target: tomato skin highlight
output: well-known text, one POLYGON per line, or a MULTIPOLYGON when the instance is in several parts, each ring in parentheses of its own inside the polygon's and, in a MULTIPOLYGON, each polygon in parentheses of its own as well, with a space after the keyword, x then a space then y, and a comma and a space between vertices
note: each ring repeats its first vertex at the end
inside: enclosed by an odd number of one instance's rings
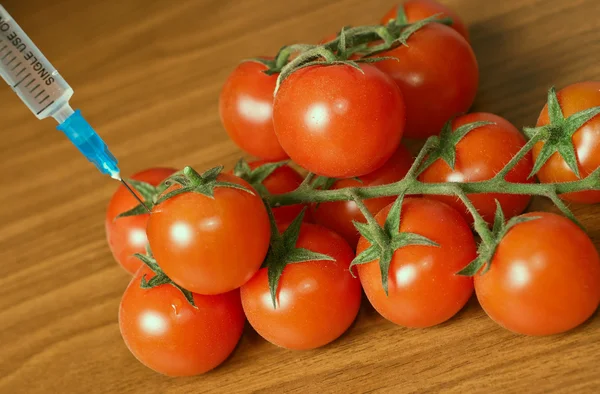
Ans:
POLYGON ((204 373, 216 367, 228 358, 235 348, 242 334, 245 321, 238 290, 222 294, 210 296, 194 295, 194 301, 197 309, 193 308, 178 289, 168 284, 149 289, 140 289, 140 280, 145 274, 148 281, 155 274, 146 267, 142 267, 131 281, 122 298, 119 310, 119 327, 126 346, 141 363, 159 373, 170 376, 190 376, 204 373))
MULTIPOLYGON (((586 123, 574 133, 572 138, 577 158, 579 171, 582 179, 587 176, 600 166, 600 116, 597 115, 586 123)), ((568 86, 557 92, 557 97, 565 118, 585 109, 600 106, 600 82, 581 82, 568 86)), ((578 179, 559 154, 555 152, 537 173, 537 178, 543 183, 565 182, 574 181, 578 179)), ((559 197, 567 201, 591 204, 600 202, 600 191, 585 191, 563 194, 559 197)), ((537 127, 549 124, 547 104, 543 108, 537 122, 537 127)), ((544 143, 538 142, 532 150, 534 160, 536 160, 544 143)))
POLYGON ((290 264, 286 266, 281 277, 277 293, 277 308, 274 310, 269 290, 267 269, 263 268, 241 288, 241 295, 244 311, 252 327, 266 340, 280 347, 297 350, 311 349, 323 346, 335 340, 347 330, 357 316, 361 300, 361 290, 359 281, 351 276, 348 268, 354 255, 350 247, 339 235, 321 226, 303 223, 296 246, 329 255, 337 261, 314 261, 290 264))
POLYGON ((436 23, 430 23, 414 33, 408 40, 408 47, 402 45, 377 55, 375 57, 395 57, 399 60, 384 60, 373 63, 373 65, 391 76, 401 89, 406 105, 406 124, 404 136, 410 138, 424 138, 439 134, 443 126, 451 117, 468 111, 474 101, 479 82, 478 64, 472 49, 467 41, 450 27, 436 23))
POLYGON ((309 66, 292 73, 281 85, 275 97, 273 119, 276 134, 279 141, 292 160, 304 168, 319 175, 342 178, 364 175, 379 168, 390 158, 397 148, 403 133, 405 119, 404 100, 401 92, 391 79, 372 65, 361 64, 362 72, 348 65, 309 66))
POLYGON ((286 159, 287 155, 283 150, 278 142, 274 132, 272 119, 273 97, 278 74, 268 76, 262 72, 268 68, 259 62, 251 61, 245 61, 238 65, 228 78, 221 90, 219 101, 219 111, 222 124, 230 137, 241 149, 254 156, 271 161, 277 161, 286 159))
MULTIPOLYGON (((120 185, 114 193, 108 205, 105 218, 105 226, 107 241, 114 258, 126 271, 133 275, 142 265, 141 261, 133 256, 136 253, 144 253, 147 244, 146 227, 150 214, 146 214, 116 219, 118 215, 131 209, 140 204, 123 185, 120 185)), ((131 179, 145 182, 155 186, 159 185, 164 179, 173 174, 177 170, 169 168, 151 168, 134 174, 131 179)))
MULTIPOLYGON (((384 318, 398 325, 414 328, 422 328, 437 325, 451 318, 466 304, 473 292, 473 278, 455 275, 476 257, 476 246, 471 230, 458 211, 441 202, 423 198, 405 198, 402 209, 400 231, 420 234, 439 244, 439 247, 429 246, 406 246, 395 251, 392 260, 388 277, 388 297, 384 292, 378 260, 357 266, 358 275, 364 290, 371 304, 384 318)), ((384 224, 391 205, 376 214, 377 223, 384 224)), ((370 242, 361 236, 357 249, 358 255, 370 246, 370 242)))
POLYGON ((514 332, 527 335, 550 335, 567 331, 583 323, 594 313, 600 302, 600 261, 597 250, 588 236, 580 228, 567 218, 556 214, 544 212, 531 212, 522 216, 540 218, 538 219, 518 224, 511 228, 500 243, 493 258, 488 272, 475 275, 474 280, 476 293, 481 306, 492 319, 500 325, 514 332))
MULTIPOLYGON (((456 146, 456 159, 454 171, 440 158, 424 171, 418 178, 422 181, 428 183, 455 182, 475 182, 491 179, 507 164, 526 143, 526 139, 516 127, 502 117, 488 113, 472 113, 455 118, 451 127, 454 131, 461 126, 478 121, 488 121, 496 124, 483 126, 470 131, 456 146)), ((468 195, 470 200, 486 222, 493 223, 496 207, 495 199, 499 201, 507 218, 521 214, 529 204, 531 197, 527 195, 514 195, 494 193, 468 195)), ((534 178, 528 178, 533 167, 532 156, 529 152, 507 175, 505 179, 511 182, 520 183, 532 183, 534 178)), ((453 196, 429 196, 428 198, 436 199, 445 202, 460 211, 469 224, 473 224, 473 218, 464 205, 459 199, 453 196)))
MULTIPOLYGON (((312 215, 316 223, 320 224, 334 231, 344 237, 351 247, 355 250, 360 235, 354 226, 352 221, 366 222, 366 220, 356 205, 354 201, 337 201, 311 205, 312 215)), ((360 181, 353 179, 344 179, 336 181, 330 189, 336 189, 348 187, 363 187, 387 184, 401 180, 406 175, 413 161, 411 153, 401 144, 391 158, 380 168, 369 174, 359 177, 360 181)), ((374 215, 388 205, 394 202, 395 196, 369 199, 363 201, 370 212, 374 215)))
POLYGON ((155 206, 148 222, 147 233, 150 246, 155 258, 163 270, 174 282, 191 291, 200 294, 219 294, 238 288, 253 276, 260 267, 269 247, 270 231, 269 219, 264 204, 256 191, 245 181, 231 174, 223 173, 218 176, 219 181, 237 183, 251 190, 254 194, 232 188, 216 187, 214 191, 214 199, 198 193, 182 193, 155 206))
MULTIPOLYGON (((468 43, 469 39, 469 33, 465 24, 455 12, 449 8, 433 0, 409 0, 402 3, 408 23, 414 23, 440 13, 440 18, 451 18, 453 21, 451 27, 459 33, 468 43)), ((398 7, 397 5, 387 12, 381 20, 381 24, 385 25, 394 19, 396 19, 398 7)))

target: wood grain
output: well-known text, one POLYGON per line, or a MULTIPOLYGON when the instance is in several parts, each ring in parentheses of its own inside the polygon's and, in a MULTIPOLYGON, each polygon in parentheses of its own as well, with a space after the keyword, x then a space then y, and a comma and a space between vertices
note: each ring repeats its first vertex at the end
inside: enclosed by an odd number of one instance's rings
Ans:
MULTIPOLYGON (((38 122, 6 86, 0 89, 1 136, 0 199, 0 393, 169 393, 240 392, 301 393, 324 392, 597 392, 600 388, 600 318, 596 317, 571 333, 545 338, 520 337, 507 332, 488 319, 474 300, 450 322, 427 330, 403 329, 385 321, 365 302, 356 323, 340 340, 320 350, 294 353, 271 346, 249 328, 233 356, 217 370, 197 378, 171 379, 155 374, 137 362, 121 341, 117 321, 118 304, 129 277, 112 259, 105 241, 103 223, 105 205, 117 184, 99 175, 56 130, 52 120, 38 122)), ((218 120, 217 99, 221 83, 241 58, 274 53, 282 44, 315 41, 344 25, 374 23, 394 3, 390 0, 285 1, 249 0, 167 0, 79 1, 3 0, 4 5, 76 90, 73 104, 82 110, 119 158, 124 176, 156 165, 206 167, 220 163, 231 166, 241 153, 228 139, 218 120)), ((600 24, 598 0, 448 0, 469 25, 481 69, 480 91, 474 109, 495 112, 520 127, 533 124, 545 100, 546 89, 600 76, 600 24)), ((600 242, 600 207, 573 206, 598 246, 600 242)), ((550 209, 546 201, 535 201, 533 209, 550 209)))

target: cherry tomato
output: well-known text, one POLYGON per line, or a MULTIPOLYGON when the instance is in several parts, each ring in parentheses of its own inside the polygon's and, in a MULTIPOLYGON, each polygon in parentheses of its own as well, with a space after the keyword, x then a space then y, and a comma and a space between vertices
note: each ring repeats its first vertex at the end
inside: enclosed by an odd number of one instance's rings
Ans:
POLYGON ((285 267, 279 283, 277 294, 277 308, 274 310, 269 290, 267 269, 263 268, 241 288, 242 304, 248 320, 253 327, 263 338, 280 347, 299 350, 317 348, 333 341, 345 332, 353 322, 359 310, 361 298, 360 282, 350 275, 349 266, 354 254, 346 242, 337 234, 321 226, 303 223, 296 246, 333 257, 336 261, 312 261, 290 264, 285 267))
POLYGON ((155 206, 148 222, 147 233, 151 249, 158 263, 166 274, 176 283, 193 292, 200 294, 219 294, 238 288, 253 276, 260 267, 269 247, 270 229, 268 215, 261 199, 248 183, 233 175, 223 173, 218 176, 219 181, 236 183, 252 190, 254 194, 233 188, 219 187, 214 188, 214 199, 199 193, 189 192, 177 195, 155 206))
MULTIPOLYGON (((366 222, 365 218, 353 201, 339 201, 335 202, 316 204, 312 206, 313 217, 315 222, 331 229, 344 237, 351 247, 355 249, 360 235, 354 226, 352 221, 366 222)), ((369 174, 359 177, 360 180, 352 179, 344 179, 336 181, 330 189, 336 189, 348 187, 359 187, 372 186, 392 183, 401 180, 409 170, 413 160, 412 155, 402 144, 390 159, 380 168, 369 174)), ((383 197, 363 200, 365 204, 371 213, 375 215, 386 206, 394 202, 395 197, 383 197)))
POLYGON ((218 366, 232 353, 241 337, 245 321, 238 290, 222 294, 209 296, 194 294, 193 299, 197 308, 192 307, 180 291, 169 283, 149 289, 141 289, 140 284, 141 279, 145 274, 147 281, 155 275, 150 269, 142 267, 131 281, 122 298, 119 310, 119 325, 121 334, 127 347, 140 362, 159 373, 170 376, 188 376, 202 374, 218 366))
MULTIPOLYGON (((572 138, 578 162, 579 171, 582 178, 588 175, 600 166, 600 116, 597 115, 586 123, 574 133, 572 138)), ((580 111, 590 108, 600 106, 600 82, 581 82, 566 87, 556 93, 564 116, 568 117, 580 111)), ((554 183, 574 181, 578 179, 559 154, 555 152, 536 174, 541 183, 554 183)), ((581 192, 561 194, 561 198, 572 202, 589 203, 600 203, 600 191, 586 191, 581 192)), ((545 105, 538 119, 537 125, 541 126, 549 124, 547 105, 545 105)), ((539 142, 532 150, 534 160, 536 160, 544 143, 539 142)))
POLYGON ((371 65, 363 64, 360 71, 349 65, 310 66, 296 71, 283 81, 275 97, 273 117, 275 132, 282 146, 292 160, 304 168, 319 175, 334 177, 350 177, 364 175, 382 166, 396 150, 402 136, 404 124, 404 102, 401 92, 391 79, 371 65))
POLYGON ((475 289, 479 302, 488 315, 497 323, 513 332, 529 335, 547 335, 559 333, 569 330, 581 324, 593 314, 600 302, 600 261, 597 250, 588 236, 570 220, 557 214, 542 212, 531 212, 522 216, 539 218, 518 224, 510 229, 500 243, 492 260, 489 271, 475 276, 475 289))
POLYGON ((372 64, 391 76, 399 86, 404 96, 407 114, 405 136, 411 138, 423 138, 439 134, 444 124, 454 115, 468 111, 474 100, 478 86, 479 73, 476 58, 468 42, 450 27, 436 23, 431 23, 418 30, 408 38, 408 46, 402 45, 377 55, 381 57, 395 57, 399 60, 384 60, 372 64))
POLYGON ((273 103, 273 96, 277 79, 277 75, 268 76, 262 72, 268 68, 263 64, 253 61, 246 61, 237 66, 225 83, 221 91, 219 102, 219 110, 222 123, 231 139, 242 149, 250 154, 267 160, 276 161, 284 159, 288 157, 278 142, 274 132, 272 119, 273 103))
MULTIPOLYGON (((456 31, 468 41, 469 41, 469 35, 467 27, 458 15, 454 11, 443 5, 433 0, 408 0, 403 3, 404 10, 408 22, 413 23, 440 13, 440 18, 451 18, 453 22, 451 26, 456 31)), ((396 19, 398 6, 394 6, 391 10, 387 12, 381 21, 381 24, 388 24, 391 20, 396 19)))
MULTIPOLYGON (((452 124, 453 131, 461 126, 478 121, 487 121, 496 123, 471 130, 456 146, 456 159, 454 171, 440 158, 420 175, 420 180, 429 183, 454 182, 475 182, 491 179, 503 168, 526 143, 525 137, 509 122, 503 118, 489 113, 472 113, 456 118, 452 124)), ((494 193, 487 194, 473 194, 468 197, 487 223, 493 223, 496 207, 495 199, 499 201, 507 219, 523 212, 529 204, 531 197, 527 195, 514 195, 494 193)), ((533 166, 530 152, 507 174, 505 179, 512 182, 525 183, 532 183, 532 179, 528 178, 533 166)), ((462 202, 453 196, 430 196, 452 206, 462 212, 467 222, 472 224, 473 218, 462 202)))
MULTIPOLYGON (((449 206, 438 201, 421 198, 406 198, 402 207, 400 232, 410 232, 425 236, 440 246, 407 246, 396 250, 393 255, 388 276, 388 296, 384 292, 378 260, 357 266, 360 280, 364 290, 371 304, 382 316, 396 324, 408 327, 427 327, 439 324, 451 318, 465 305, 473 291, 473 278, 455 275, 476 257, 476 245, 470 228, 458 212, 449 206)), ((376 220, 383 226, 391 205, 378 212, 376 220)), ((370 247, 370 242, 362 236, 358 244, 357 255, 370 247)))
MULTIPOLYGON (((118 215, 131 209, 140 204, 122 184, 117 189, 109 202, 105 219, 105 227, 107 239, 111 252, 118 263, 129 273, 133 274, 139 269, 142 264, 137 258, 132 256, 136 253, 144 253, 147 244, 146 227, 149 218, 149 214, 144 214, 116 219, 118 215)), ((166 168, 152 168, 132 175, 132 179, 144 182, 156 186, 177 170, 166 168)))
MULTIPOLYGON (((274 170, 262 183, 270 194, 276 195, 290 192, 296 190, 305 178, 287 164, 274 170)), ((304 206, 300 204, 294 205, 278 207, 272 209, 276 221, 283 223, 289 223, 300 214, 304 206)), ((252 170, 266 163, 265 161, 255 161, 248 163, 252 170)), ((310 216, 305 214, 304 221, 310 221, 310 216)))

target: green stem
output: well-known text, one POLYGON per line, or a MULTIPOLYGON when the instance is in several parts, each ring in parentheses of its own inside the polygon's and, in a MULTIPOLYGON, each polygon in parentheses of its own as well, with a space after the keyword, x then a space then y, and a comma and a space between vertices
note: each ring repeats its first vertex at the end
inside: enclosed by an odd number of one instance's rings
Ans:
POLYGON ((504 179, 510 170, 512 170, 525 155, 530 152, 534 145, 545 137, 545 133, 541 129, 530 139, 504 167, 504 168, 495 175, 495 179, 504 179))
POLYGON ((203 180, 202 176, 196 171, 193 168, 189 167, 185 167, 183 171, 184 175, 193 183, 191 184, 197 185, 201 184, 203 180))
POLYGON ((494 241, 493 235, 490 231, 488 226, 486 222, 479 213, 476 208, 463 190, 459 188, 455 188, 455 193, 460 200, 461 200, 468 210, 474 220, 474 227, 476 231, 480 236, 483 242, 487 245, 492 245, 494 241))
POLYGON ((377 223, 373 215, 368 209, 364 203, 356 188, 347 188, 347 191, 350 198, 357 206, 365 218, 367 222, 372 225, 377 223))
POLYGON ((375 234, 376 240, 379 245, 382 246, 386 244, 386 235, 383 229, 377 222, 374 216, 368 209, 364 203, 363 198, 359 195, 360 189, 358 188, 347 188, 348 192, 348 196, 353 200, 365 218, 368 224, 373 228, 378 230, 375 234))
POLYGON ((435 147, 439 143, 439 139, 436 135, 427 139, 409 170, 404 178, 409 178, 414 179, 427 168, 421 168, 422 164, 426 157, 435 147))
MULTIPOLYGON (((595 171, 587 177, 576 181, 561 183, 515 183, 499 178, 476 182, 436 183, 424 183, 417 180, 407 178, 395 183, 361 188, 361 197, 365 199, 390 196, 397 196, 403 193, 407 195, 456 195, 456 190, 462 190, 465 194, 496 193, 547 196, 554 190, 557 195, 567 193, 591 190, 600 190, 600 171, 595 171)), ((274 206, 280 206, 307 203, 329 202, 353 199, 349 194, 349 188, 327 190, 297 190, 283 194, 269 196, 268 201, 274 206)))
POLYGON ((570 209, 567 206, 558 196, 554 191, 550 193, 547 196, 565 216, 571 220, 581 228, 585 230, 582 225, 577 219, 570 209))
POLYGON ((309 186, 315 175, 314 173, 310 172, 309 172, 301 183, 298 188, 301 189, 305 189, 309 186))

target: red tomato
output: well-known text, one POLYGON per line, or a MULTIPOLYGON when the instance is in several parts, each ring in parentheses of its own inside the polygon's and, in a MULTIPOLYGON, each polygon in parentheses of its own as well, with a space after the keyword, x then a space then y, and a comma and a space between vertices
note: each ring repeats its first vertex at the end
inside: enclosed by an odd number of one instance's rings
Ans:
MULTIPOLYGON (((214 191, 214 199, 195 192, 179 194, 155 206, 148 222, 147 233, 150 246, 155 258, 163 270, 174 282, 191 291, 200 294, 219 294, 238 288, 253 276, 260 267, 268 249, 270 237, 270 226, 268 216, 262 200, 255 191, 251 194, 245 191, 231 188, 217 187, 214 191)), ((219 181, 236 183, 253 190, 248 183, 233 175, 224 173, 217 176, 219 181)))
POLYGON ((167 284, 148 289, 142 289, 139 284, 143 275, 149 280, 155 274, 149 269, 143 266, 138 272, 125 291, 121 301, 119 312, 119 325, 121 334, 127 347, 140 362, 157 372, 170 376, 188 376, 202 374, 218 366, 232 353, 242 334, 245 321, 238 290, 213 296, 193 295, 197 309, 191 306, 181 292, 172 285, 167 284))
MULTIPOLYGON (((600 116, 597 115, 586 123, 574 133, 572 138, 578 162, 579 171, 582 178, 588 175, 600 166, 600 116)), ((568 86, 558 92, 557 96, 564 116, 568 117, 580 111, 594 107, 600 106, 600 82, 583 82, 568 86)), ((574 181, 578 179, 559 154, 554 153, 536 175, 541 183, 556 183, 574 181)), ((561 198, 569 201, 585 203, 600 203, 600 191, 587 191, 563 194, 561 198)), ((537 127, 549 124, 547 105, 545 105, 538 119, 537 127)), ((534 160, 536 160, 544 143, 539 142, 532 150, 534 160)))
POLYGON ((405 136, 411 138, 423 138, 439 134, 444 124, 454 115, 468 111, 474 100, 478 86, 479 73, 476 58, 468 42, 450 27, 436 23, 425 26, 409 37, 407 46, 402 45, 377 55, 381 57, 396 57, 399 61, 386 59, 372 64, 391 76, 399 86, 404 96, 407 114, 405 136))
MULTIPOLYGON (((353 221, 365 222, 366 220, 356 205, 353 201, 337 201, 339 202, 323 203, 312 206, 312 211, 315 222, 331 229, 344 237, 351 247, 355 249, 360 235, 354 226, 353 221)), ((353 179, 344 179, 336 181, 330 189, 336 189, 348 187, 361 187, 388 184, 401 180, 409 170, 413 160, 411 153, 401 144, 398 149, 390 159, 380 168, 369 174, 359 177, 360 181, 353 179)), ((363 200, 365 204, 371 213, 375 214, 388 205, 394 202, 395 197, 383 197, 363 200)))
MULTIPOLYGON (((450 17, 453 21, 452 27, 469 42, 469 35, 467 27, 458 15, 453 11, 447 7, 433 0, 408 0, 403 3, 404 10, 409 23, 413 23, 437 14, 443 14, 439 17, 443 18, 450 17)), ((381 23, 385 25, 397 16, 397 6, 395 6, 382 18, 381 23)))
POLYGON ((404 102, 401 92, 390 78, 371 65, 362 64, 362 72, 348 65, 308 66, 293 73, 283 82, 275 97, 273 117, 276 134, 282 146, 294 162, 319 175, 334 177, 350 177, 364 175, 382 166, 395 152, 402 136, 404 121, 404 102))
POLYGON ((501 241, 492 260, 489 271, 475 276, 475 289, 479 302, 488 315, 500 325, 514 332, 529 335, 547 335, 559 333, 569 330, 581 324, 593 314, 600 302, 600 260, 595 247, 590 239, 581 229, 568 219, 559 215, 543 212, 531 212, 523 216, 540 218, 519 224, 512 227, 501 241))
MULTIPOLYGON (((276 195, 293 191, 297 189, 305 178, 287 164, 274 170, 262 183, 270 194, 276 195)), ((304 206, 303 204, 278 207, 272 209, 276 221, 283 223, 290 222, 299 215, 304 206)), ((265 161, 255 161, 248 163, 252 170, 266 163, 265 161)), ((304 221, 310 221, 309 215, 305 215, 304 221)))
MULTIPOLYGON (((456 160, 453 171, 444 160, 439 159, 420 175, 420 180, 429 183, 454 182, 475 182, 491 179, 503 168, 526 143, 525 137, 509 122, 503 118, 489 113, 473 113, 457 117, 453 122, 452 127, 453 131, 461 126, 478 121, 488 121, 496 124, 483 126, 470 131, 456 146, 456 160)), ((529 204, 531 197, 527 195, 514 195, 494 193, 487 194, 473 194, 468 197, 487 223, 493 223, 496 207, 496 198, 500 203, 507 219, 523 212, 529 204)), ((533 179, 527 179, 533 167, 531 156, 529 152, 506 176, 507 181, 522 183, 531 183, 533 179)), ((461 201, 453 196, 431 196, 431 198, 445 202, 462 212, 468 223, 473 223, 473 218, 461 201)))
MULTIPOLYGON (((132 256, 136 253, 144 253, 147 243, 146 230, 149 214, 145 214, 134 216, 115 219, 118 215, 131 209, 140 204, 122 184, 117 189, 113 195, 108 205, 105 221, 105 227, 107 239, 111 252, 118 263, 129 273, 133 274, 139 269, 142 264, 137 258, 132 256)), ((132 175, 132 179, 148 183, 154 186, 158 185, 165 179, 176 171, 175 169, 165 168, 152 168, 132 175)))
POLYGON ((229 77, 222 88, 219 100, 219 108, 221 120, 231 139, 242 149, 250 154, 267 160, 276 161, 284 159, 288 157, 278 142, 274 132, 272 119, 273 101, 273 96, 278 75, 268 76, 262 72, 268 68, 264 65, 254 61, 247 61, 240 64, 229 77))
POLYGON ((316 348, 332 342, 346 331, 354 320, 360 307, 361 293, 359 281, 351 276, 348 268, 354 255, 347 243, 338 235, 323 227, 310 224, 303 224, 296 246, 333 257, 336 261, 313 261, 290 264, 286 266, 281 277, 277 293, 277 308, 274 310, 269 290, 267 269, 263 268, 241 288, 241 295, 244 311, 251 325, 263 338, 280 347, 299 350, 316 348))
MULTIPOLYGON (((428 246, 407 246, 396 250, 393 255, 388 277, 388 286, 389 296, 385 294, 378 260, 357 266, 361 283, 370 302, 381 315, 396 324, 408 327, 427 327, 439 324, 451 318, 465 305, 473 291, 473 279, 455 274, 476 258, 476 245, 470 228, 458 212, 446 204, 433 200, 418 198, 406 198, 402 208, 400 232, 411 232, 424 236, 437 243, 440 247, 428 246)), ((391 205, 378 212, 376 220, 383 226, 391 205)), ((357 254, 367 249, 371 244, 362 236, 358 243, 357 254)))

